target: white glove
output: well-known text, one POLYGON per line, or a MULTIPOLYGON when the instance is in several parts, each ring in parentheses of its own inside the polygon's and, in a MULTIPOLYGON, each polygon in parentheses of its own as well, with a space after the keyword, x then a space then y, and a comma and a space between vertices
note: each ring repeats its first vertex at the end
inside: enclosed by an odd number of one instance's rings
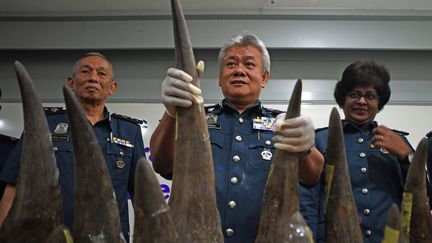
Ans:
MULTIPOLYGON (((167 71, 167 75, 165 79, 162 84, 161 98, 162 102, 166 108, 166 113, 171 117, 175 117, 176 111, 176 107, 186 108, 191 106, 192 102, 199 103, 203 103, 203 99, 201 95, 201 89, 197 88, 197 87, 190 83, 193 79, 190 75, 181 70, 173 68, 169 68, 167 71)), ((204 67, 204 62, 200 61, 197 65, 197 69, 199 77, 203 73, 204 67)))
POLYGON ((305 152, 311 149, 314 144, 314 138, 315 134, 314 127, 312 121, 310 117, 305 115, 301 115, 295 118, 285 120, 285 112, 277 116, 275 121, 276 129, 278 135, 274 136, 273 139, 276 148, 287 151, 292 153, 296 153, 305 152))

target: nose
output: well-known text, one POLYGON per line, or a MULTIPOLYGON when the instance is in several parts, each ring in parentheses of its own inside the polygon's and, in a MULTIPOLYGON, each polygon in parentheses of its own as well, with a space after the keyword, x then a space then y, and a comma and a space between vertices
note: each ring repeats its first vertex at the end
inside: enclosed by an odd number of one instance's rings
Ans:
POLYGON ((92 71, 89 76, 89 80, 87 81, 92 82, 98 82, 98 77, 99 79, 97 71, 92 71))
POLYGON ((357 101, 357 103, 363 103, 361 104, 367 103, 367 101, 364 95, 360 96, 360 97, 357 101))
POLYGON ((241 64, 239 64, 233 71, 233 75, 236 76, 244 76, 246 75, 244 69, 243 65, 241 64))

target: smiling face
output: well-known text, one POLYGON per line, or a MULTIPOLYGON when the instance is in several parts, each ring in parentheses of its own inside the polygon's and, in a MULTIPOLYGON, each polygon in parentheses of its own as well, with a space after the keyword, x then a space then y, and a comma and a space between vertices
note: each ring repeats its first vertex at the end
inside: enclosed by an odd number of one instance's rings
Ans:
POLYGON ((80 101, 81 103, 88 104, 96 104, 94 105, 105 103, 106 99, 116 91, 117 85, 112 76, 112 68, 110 63, 105 59, 99 56, 87 56, 79 61, 74 72, 73 76, 68 78, 67 82, 68 86, 72 89, 80 101))
MULTIPOLYGON (((347 94, 343 107, 344 114, 346 120, 351 122, 357 125, 363 125, 369 122, 374 120, 376 115, 378 112, 378 107, 379 99, 371 100, 367 100, 365 96, 361 96, 358 99, 352 98, 347 94)), ((372 93, 376 94, 376 90, 370 86, 368 87, 356 87, 351 91, 363 94, 372 93)))
POLYGON ((263 71, 263 66, 261 53, 259 51, 256 47, 249 45, 245 46, 235 45, 225 51, 225 55, 222 61, 222 66, 219 77, 219 84, 226 99, 236 106, 242 106, 242 107, 254 104, 259 97, 262 88, 264 88, 270 76, 269 71, 263 71))

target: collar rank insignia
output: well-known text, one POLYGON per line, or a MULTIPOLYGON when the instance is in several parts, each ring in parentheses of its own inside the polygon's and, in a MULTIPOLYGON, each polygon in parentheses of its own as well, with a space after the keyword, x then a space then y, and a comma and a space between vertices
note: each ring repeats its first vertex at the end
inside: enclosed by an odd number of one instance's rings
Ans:
POLYGON ((129 141, 115 137, 112 137, 112 141, 113 143, 121 145, 127 147, 134 148, 134 145, 129 142, 131 141, 129 141))
POLYGON ((257 117, 253 119, 253 129, 259 130, 270 131, 274 131, 276 130, 275 125, 275 118, 269 117, 257 117))

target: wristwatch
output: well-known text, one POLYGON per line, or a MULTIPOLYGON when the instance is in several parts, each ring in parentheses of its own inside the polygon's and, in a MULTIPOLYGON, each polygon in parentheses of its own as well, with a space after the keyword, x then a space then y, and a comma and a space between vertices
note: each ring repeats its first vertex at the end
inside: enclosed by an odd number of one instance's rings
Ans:
POLYGON ((412 161, 414 156, 414 152, 412 151, 408 151, 410 152, 407 152, 404 158, 401 162, 404 164, 411 164, 412 161))

